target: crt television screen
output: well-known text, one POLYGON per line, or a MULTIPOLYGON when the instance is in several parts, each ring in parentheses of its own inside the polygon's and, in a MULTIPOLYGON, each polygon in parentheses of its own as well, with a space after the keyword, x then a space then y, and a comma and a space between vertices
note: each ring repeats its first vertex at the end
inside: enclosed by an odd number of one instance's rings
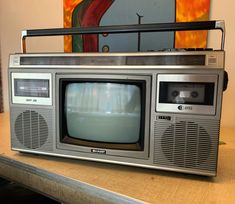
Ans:
POLYGON ((125 144, 136 143, 140 140, 141 130, 141 86, 135 85, 135 83, 120 83, 98 82, 69 82, 64 89, 64 113, 66 118, 67 134, 74 139, 80 139, 89 141, 111 143, 120 143, 125 144))

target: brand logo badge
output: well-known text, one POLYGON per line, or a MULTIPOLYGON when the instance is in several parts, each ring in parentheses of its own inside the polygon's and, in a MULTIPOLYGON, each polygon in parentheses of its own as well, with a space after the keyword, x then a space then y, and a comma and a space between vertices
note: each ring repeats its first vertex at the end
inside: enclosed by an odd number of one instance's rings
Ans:
POLYGON ((158 119, 163 120, 171 121, 171 116, 158 116, 158 119))
POLYGON ((183 110, 188 111, 192 111, 193 107, 191 106, 187 106, 179 105, 178 108, 178 110, 182 111, 183 110))
POLYGON ((96 149, 91 149, 91 152, 94 153, 102 154, 106 154, 106 150, 96 149))

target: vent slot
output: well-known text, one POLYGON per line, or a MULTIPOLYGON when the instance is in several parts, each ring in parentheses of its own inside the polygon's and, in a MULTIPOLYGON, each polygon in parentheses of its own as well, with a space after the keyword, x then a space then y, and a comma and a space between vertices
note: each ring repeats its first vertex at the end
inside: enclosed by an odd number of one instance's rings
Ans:
POLYGON ((209 57, 208 60, 208 65, 216 65, 217 63, 217 58, 215 57, 209 57))

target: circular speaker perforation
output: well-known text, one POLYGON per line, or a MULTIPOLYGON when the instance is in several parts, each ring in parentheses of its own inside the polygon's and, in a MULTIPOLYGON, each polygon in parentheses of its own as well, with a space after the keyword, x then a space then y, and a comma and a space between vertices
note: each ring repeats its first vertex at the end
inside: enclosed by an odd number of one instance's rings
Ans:
POLYGON ((162 151, 167 159, 176 166, 189 168, 198 166, 207 160, 210 155, 211 149, 211 145, 210 136, 204 128, 198 124, 193 122, 180 121, 176 123, 169 126, 165 131, 162 137, 161 142, 162 151))
POLYGON ((27 110, 18 115, 15 121, 15 131, 16 137, 21 144, 26 147, 30 149, 35 149, 40 147, 46 143, 48 136, 48 127, 46 121, 42 115, 35 111, 27 110))

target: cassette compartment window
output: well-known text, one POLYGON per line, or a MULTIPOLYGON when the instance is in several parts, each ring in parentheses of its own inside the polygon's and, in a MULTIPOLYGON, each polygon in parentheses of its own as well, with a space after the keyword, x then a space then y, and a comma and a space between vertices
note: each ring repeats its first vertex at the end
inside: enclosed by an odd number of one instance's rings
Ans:
POLYGON ((14 79, 14 84, 15 96, 34 97, 45 97, 45 98, 49 97, 49 80, 47 79, 14 79))
POLYGON ((211 82, 160 82, 160 84, 159 103, 180 104, 204 105, 213 105, 214 93, 214 88, 215 84, 211 82))

